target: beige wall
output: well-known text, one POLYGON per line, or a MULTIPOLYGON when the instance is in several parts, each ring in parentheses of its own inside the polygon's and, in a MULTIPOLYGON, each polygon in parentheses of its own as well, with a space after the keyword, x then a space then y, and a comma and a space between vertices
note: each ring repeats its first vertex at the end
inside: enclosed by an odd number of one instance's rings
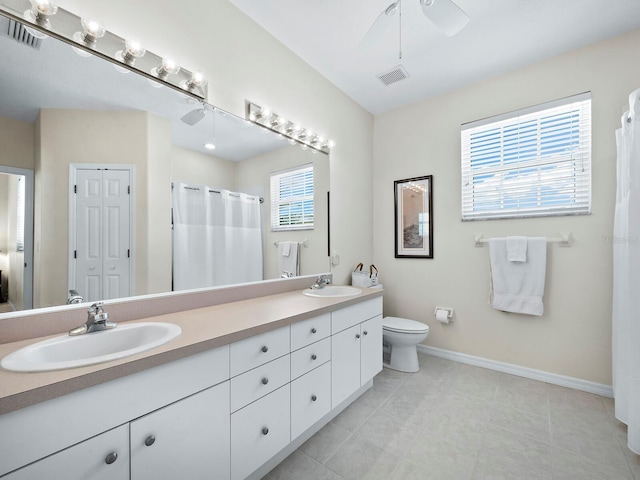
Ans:
POLYGON ((228 0, 214 0, 205 7, 216 13, 212 15, 199 14, 196 3, 144 0, 133 2, 122 0, 107 2, 96 0, 60 0, 58 5, 81 16, 101 19, 110 30, 124 37, 134 34, 141 39, 149 50, 175 58, 189 70, 201 69, 209 80, 209 102, 244 118, 244 99, 270 106, 278 113, 336 141, 331 157, 332 245, 341 256, 342 262, 334 271, 337 282, 348 282, 350 269, 359 261, 371 262, 372 256, 372 195, 373 117, 260 27, 239 11, 228 0), (148 15, 153 10, 153 21, 148 15))
POLYGON ((236 182, 238 190, 262 196, 265 200, 261 207, 263 232, 264 279, 279 278, 278 257, 278 249, 273 243, 277 241, 295 241, 300 242, 307 240, 307 247, 300 247, 300 275, 305 275, 329 271, 330 267, 327 252, 327 192, 329 188, 329 159, 326 155, 315 153, 311 150, 303 150, 295 146, 288 146, 237 163, 236 172, 236 182), (271 232, 270 205, 270 179, 271 173, 288 169, 293 167, 312 163, 314 167, 314 230, 279 232, 271 232))
POLYGON ((628 95, 640 82, 640 64, 629 60, 640 55, 640 30, 611 40, 530 66, 479 84, 377 116, 375 120, 374 196, 374 257, 386 289, 384 314, 408 317, 430 324, 430 332, 426 344, 441 348, 606 384, 611 384, 611 350, 612 246, 604 240, 611 235, 615 195, 616 157, 615 132, 628 95), (470 222, 460 222, 460 124, 578 93, 592 91, 593 137, 593 213, 588 216, 470 222), (489 269, 488 247, 474 248, 474 235, 481 232, 485 238, 510 235, 554 236, 572 231, 575 239, 571 249, 549 244, 543 317, 534 317, 498 312, 487 305, 489 269), (432 174, 434 177, 434 260, 393 259, 393 180, 432 174), (455 321, 447 326, 434 322, 433 312, 435 305, 455 307, 455 321))
POLYGON ((235 179, 236 162, 225 160, 198 152, 175 146, 172 146, 171 153, 171 180, 175 182, 180 182, 192 184, 206 185, 215 188, 221 188, 231 190, 236 190, 235 179))
POLYGON ((0 165, 8 166, 17 168, 34 169, 34 125, 30 123, 19 121, 0 116, 0 165))
POLYGON ((69 110, 42 110, 37 121, 35 197, 35 218, 37 227, 34 243, 34 307, 40 307, 64 304, 67 297, 69 198, 69 165, 73 163, 105 163, 134 165, 136 178, 134 189, 136 204, 135 242, 136 276, 136 294, 170 291, 170 165, 169 122, 142 112, 100 112, 69 110))

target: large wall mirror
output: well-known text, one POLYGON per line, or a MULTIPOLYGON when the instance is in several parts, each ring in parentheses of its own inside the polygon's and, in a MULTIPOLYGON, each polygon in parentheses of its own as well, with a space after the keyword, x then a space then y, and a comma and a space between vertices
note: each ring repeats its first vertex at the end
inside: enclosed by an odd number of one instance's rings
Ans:
MULTIPOLYGON (((74 256, 111 255, 109 250, 131 240, 128 250, 132 272, 126 273, 130 297, 178 290, 174 286, 172 210, 172 184, 215 192, 229 191, 232 196, 263 197, 258 209, 261 227, 259 248, 262 256, 246 251, 248 258, 261 258, 259 281, 282 277, 283 243, 299 241, 299 275, 328 272, 328 220, 329 156, 292 145, 267 130, 166 87, 159 87, 136 73, 118 71, 112 63, 94 56, 80 56, 70 45, 52 38, 34 39, 11 20, 0 15, 0 60, 3 72, 0 78, 0 269, 2 273, 2 298, 10 302, 0 303, 0 319, 10 311, 62 305, 70 301, 69 287, 78 284, 78 293, 86 301, 118 297, 109 293, 92 299, 82 290, 93 280, 73 281, 77 272, 74 256), (270 188, 273 173, 292 171, 303 165, 313 166, 314 227, 272 232, 270 188), (108 175, 124 170, 125 184, 131 187, 131 208, 115 207, 103 198, 102 213, 94 215, 96 204, 75 200, 74 185, 106 185, 104 196, 122 190, 118 174, 113 179, 108 175), (20 201, 28 208, 33 205, 33 234, 20 235, 21 224, 30 220, 19 217, 20 201), (33 185, 23 189, 20 172, 33 172, 33 185), (96 222, 102 222, 102 240, 95 241, 96 222), (82 241, 90 253, 79 254, 76 248, 82 241), (208 151, 204 144, 213 143, 217 148, 208 151), (104 180, 96 181, 95 175, 104 175, 104 180)), ((87 263, 89 271, 101 270, 105 285, 122 283, 106 260, 101 267, 87 263)), ((242 252, 217 252, 218 257, 243 257, 242 252)), ((188 205, 185 212, 196 211, 188 205)))

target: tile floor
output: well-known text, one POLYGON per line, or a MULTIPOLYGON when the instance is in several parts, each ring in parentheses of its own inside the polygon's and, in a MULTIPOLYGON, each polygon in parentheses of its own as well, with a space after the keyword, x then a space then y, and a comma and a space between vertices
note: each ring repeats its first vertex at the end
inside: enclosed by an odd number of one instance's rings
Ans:
POLYGON ((375 378, 373 387, 266 476, 264 480, 350 480, 373 479, 396 480, 468 480, 472 479, 561 480, 640 480, 640 457, 629 451, 625 445, 626 427, 614 419, 612 399, 420 354, 421 370, 413 375, 385 369, 375 378))

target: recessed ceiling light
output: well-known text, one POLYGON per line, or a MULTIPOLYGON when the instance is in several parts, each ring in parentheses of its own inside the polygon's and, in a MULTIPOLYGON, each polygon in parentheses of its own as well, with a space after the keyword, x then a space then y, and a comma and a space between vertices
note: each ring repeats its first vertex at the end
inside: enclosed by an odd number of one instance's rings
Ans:
POLYGON ((212 143, 208 143, 204 144, 204 146, 206 149, 211 150, 215 149, 217 147, 212 143))

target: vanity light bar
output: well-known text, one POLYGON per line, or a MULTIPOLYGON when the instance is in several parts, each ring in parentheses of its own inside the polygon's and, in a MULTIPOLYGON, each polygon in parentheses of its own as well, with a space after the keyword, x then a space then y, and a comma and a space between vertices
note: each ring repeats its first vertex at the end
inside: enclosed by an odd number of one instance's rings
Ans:
POLYGON ((77 51, 95 55, 111 62, 119 68, 134 71, 161 85, 169 87, 201 100, 207 98, 207 82, 202 73, 189 71, 162 57, 142 48, 137 42, 117 36, 105 29, 100 22, 80 17, 68 11, 58 7, 51 0, 0 0, 0 13, 24 25, 39 38, 54 37, 69 44, 77 51))
POLYGON ((311 130, 294 123, 274 113, 267 107, 262 107, 252 102, 246 101, 246 118, 251 122, 262 126, 278 134, 287 139, 293 145, 298 144, 304 149, 310 148, 323 153, 329 154, 334 145, 333 141, 325 139, 323 136, 316 134, 311 130))

